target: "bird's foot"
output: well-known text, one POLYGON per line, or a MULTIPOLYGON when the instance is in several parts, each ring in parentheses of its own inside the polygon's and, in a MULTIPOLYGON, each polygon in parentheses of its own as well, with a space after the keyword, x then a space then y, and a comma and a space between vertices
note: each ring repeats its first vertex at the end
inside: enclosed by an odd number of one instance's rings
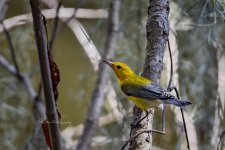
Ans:
POLYGON ((141 121, 143 121, 143 118, 140 119, 140 120, 136 122, 136 121, 131 122, 130 126, 131 126, 132 129, 135 128, 141 127, 141 121))
POLYGON ((141 126, 141 122, 146 118, 148 117, 149 111, 147 111, 145 116, 139 120, 138 121, 134 121, 130 124, 131 126, 131 128, 136 128, 141 126))
POLYGON ((136 128, 140 126, 140 124, 139 123, 135 123, 135 121, 132 121, 130 124, 131 128, 136 128))

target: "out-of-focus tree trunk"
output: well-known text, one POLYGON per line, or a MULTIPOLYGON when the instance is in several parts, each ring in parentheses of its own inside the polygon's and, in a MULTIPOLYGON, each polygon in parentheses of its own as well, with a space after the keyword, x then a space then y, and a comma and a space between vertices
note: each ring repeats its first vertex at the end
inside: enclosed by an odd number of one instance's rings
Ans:
POLYGON ((177 32, 178 37, 177 37, 179 53, 178 59, 179 61, 178 74, 179 72, 179 82, 181 86, 180 88, 182 95, 187 94, 187 97, 192 100, 193 104, 193 109, 196 110, 195 115, 196 113, 196 118, 194 123, 196 127, 197 135, 197 140, 199 147, 209 149, 214 149, 215 147, 210 144, 212 132, 215 115, 217 96, 217 92, 215 92, 218 87, 217 81, 218 75, 217 52, 215 48, 207 43, 206 38, 206 32, 202 29, 198 28, 195 36, 189 31, 181 31, 177 32), (189 43, 187 46, 185 43, 189 43), (184 43, 181 41, 186 41, 184 43))
POLYGON ((213 149, 211 144, 210 146, 210 141, 212 133, 213 123, 215 118, 215 114, 217 97, 217 92, 215 92, 218 87, 217 80, 218 76, 217 55, 216 49, 215 49, 206 42, 204 42, 205 34, 204 32, 195 35, 199 35, 194 37, 189 31, 184 31, 180 32, 177 32, 178 37, 179 57, 179 68, 178 68, 180 88, 182 95, 187 94, 187 97, 192 100, 193 104, 193 109, 196 109, 196 118, 194 123, 196 127, 197 135, 198 139, 198 143, 201 148, 213 149), (194 45, 190 44, 186 45, 181 41, 187 41, 184 43, 200 43, 204 45, 194 45))
MULTIPOLYGON (((146 23, 147 37, 147 41, 148 39, 146 50, 146 54, 144 66, 143 76, 150 79, 155 82, 159 84, 160 79, 160 75, 163 68, 163 60, 164 52, 169 33, 169 24, 168 20, 169 10, 169 1, 167 0, 149 0, 148 16, 147 25, 146 23)), ((131 142, 130 147, 130 149, 141 150, 146 149, 151 149, 152 145, 152 134, 145 133, 140 135, 135 139, 135 140, 131 142)), ((141 130, 149 129, 150 131, 152 128, 152 126, 154 111, 153 109, 148 118, 147 118, 142 121, 140 126, 135 128, 131 129, 131 136, 135 135, 137 133, 141 132, 141 130)), ((136 122, 135 123, 139 120, 144 116, 144 112, 143 112, 138 108, 135 106, 133 110, 133 122, 136 122)))
MULTIPOLYGON (((107 83, 107 76, 108 78, 107 71, 107 67, 105 64, 101 63, 99 65, 99 70, 97 74, 98 77, 95 84, 95 88, 94 88, 89 106, 86 120, 84 124, 84 129, 82 134, 79 140, 78 144, 76 148, 78 150, 84 150, 88 149, 88 148, 91 143, 97 127, 104 100, 104 87, 107 83)), ((109 59, 113 57, 117 36, 117 34, 119 30, 119 16, 120 4, 120 0, 111 0, 110 3, 109 13, 108 24, 107 36, 104 50, 103 59, 109 59)))
MULTIPOLYGON (((216 115, 218 107, 217 105, 219 100, 217 91, 218 89, 218 68, 217 49, 209 42, 209 38, 218 28, 215 29, 213 26, 193 26, 192 30, 184 31, 177 31, 177 38, 179 54, 178 59, 178 68, 180 88, 182 95, 185 95, 192 100, 193 104, 192 108, 195 115, 193 116, 197 134, 197 145, 202 149, 216 149, 217 142, 212 143, 212 138, 219 138, 219 132, 222 126, 222 120, 218 118, 218 115, 216 115), (216 126, 217 130, 213 130, 216 126), (211 29, 213 32, 210 32, 211 29)), ((206 25, 210 23, 214 22, 214 18, 209 15, 214 11, 213 4, 209 1, 199 1, 195 3, 191 1, 178 1, 177 3, 181 9, 186 10, 187 15, 191 18, 194 24, 202 24, 206 25)))

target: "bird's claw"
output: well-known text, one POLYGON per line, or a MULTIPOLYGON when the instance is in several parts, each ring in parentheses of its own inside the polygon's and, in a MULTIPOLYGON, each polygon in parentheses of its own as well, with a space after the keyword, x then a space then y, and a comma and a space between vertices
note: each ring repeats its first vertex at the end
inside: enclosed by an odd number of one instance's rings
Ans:
POLYGON ((171 82, 171 85, 170 83, 167 90, 170 92, 175 88, 175 86, 173 82, 171 82))
POLYGON ((136 124, 134 121, 130 123, 131 128, 135 128, 139 126, 140 126, 140 122, 138 121, 136 124))

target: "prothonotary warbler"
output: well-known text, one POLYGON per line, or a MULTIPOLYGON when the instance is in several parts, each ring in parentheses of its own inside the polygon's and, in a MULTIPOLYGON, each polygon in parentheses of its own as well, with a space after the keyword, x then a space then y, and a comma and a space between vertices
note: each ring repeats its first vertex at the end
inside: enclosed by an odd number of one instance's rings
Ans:
POLYGON ((154 83, 150 80, 146 78, 136 75, 125 63, 119 62, 111 62, 107 60, 102 60, 111 67, 115 73, 118 79, 121 90, 128 96, 128 99, 135 103, 139 108, 147 112, 149 108, 158 108, 159 104, 171 104, 176 106, 183 107, 191 104, 192 103, 188 101, 175 98, 176 97, 169 92, 168 92, 159 85, 154 83))

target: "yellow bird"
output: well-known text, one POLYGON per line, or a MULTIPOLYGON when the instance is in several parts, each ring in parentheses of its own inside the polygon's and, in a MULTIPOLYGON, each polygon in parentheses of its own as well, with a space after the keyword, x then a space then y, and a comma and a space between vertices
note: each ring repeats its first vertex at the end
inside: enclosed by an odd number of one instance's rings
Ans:
POLYGON ((119 62, 111 62, 107 60, 102 60, 111 67, 115 73, 118 79, 121 90, 128 96, 128 99, 135 103, 139 108, 147 112, 149 108, 158 108, 159 104, 171 104, 176 106, 183 107, 191 104, 192 103, 188 101, 175 98, 176 97, 169 92, 168 92, 159 85, 154 83, 150 80, 146 78, 136 75, 125 63, 119 62))

